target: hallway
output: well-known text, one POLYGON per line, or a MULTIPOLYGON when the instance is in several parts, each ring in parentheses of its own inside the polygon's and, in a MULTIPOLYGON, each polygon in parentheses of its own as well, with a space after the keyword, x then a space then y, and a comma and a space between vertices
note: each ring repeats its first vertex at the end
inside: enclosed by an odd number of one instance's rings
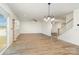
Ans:
POLYGON ((52 39, 51 41, 50 37, 45 36, 47 35, 39 34, 21 34, 17 39, 17 41, 16 41, 5 51, 3 55, 70 55, 71 53, 71 55, 75 54, 79 54, 79 53, 78 50, 79 52, 79 47, 72 44, 70 44, 66 42, 60 41, 62 40, 52 39))

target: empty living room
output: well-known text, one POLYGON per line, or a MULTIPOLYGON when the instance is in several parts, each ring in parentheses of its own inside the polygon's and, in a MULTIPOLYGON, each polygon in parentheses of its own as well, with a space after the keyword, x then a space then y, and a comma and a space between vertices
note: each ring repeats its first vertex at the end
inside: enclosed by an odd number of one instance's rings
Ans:
POLYGON ((79 55, 79 35, 78 37, 79 33, 79 3, 0 3, 0 55, 79 55))

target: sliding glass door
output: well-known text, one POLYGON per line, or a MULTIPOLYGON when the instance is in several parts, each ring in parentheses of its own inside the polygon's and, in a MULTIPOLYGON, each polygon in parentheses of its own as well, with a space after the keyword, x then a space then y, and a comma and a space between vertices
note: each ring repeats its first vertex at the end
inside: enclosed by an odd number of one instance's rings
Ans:
POLYGON ((4 48, 6 46, 7 42, 7 34, 6 36, 7 30, 7 22, 6 18, 2 15, 0 15, 0 50, 4 48))

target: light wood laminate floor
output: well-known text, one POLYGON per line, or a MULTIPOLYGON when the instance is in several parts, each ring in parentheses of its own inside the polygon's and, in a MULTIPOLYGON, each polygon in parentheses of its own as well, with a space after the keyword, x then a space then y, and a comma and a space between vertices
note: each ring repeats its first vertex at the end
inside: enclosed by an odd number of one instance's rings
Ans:
POLYGON ((68 43, 54 38, 52 36, 52 40, 50 37, 40 34, 24 34, 20 35, 16 41, 5 51, 3 55, 72 55, 79 54, 79 47, 75 45, 71 44, 68 43))

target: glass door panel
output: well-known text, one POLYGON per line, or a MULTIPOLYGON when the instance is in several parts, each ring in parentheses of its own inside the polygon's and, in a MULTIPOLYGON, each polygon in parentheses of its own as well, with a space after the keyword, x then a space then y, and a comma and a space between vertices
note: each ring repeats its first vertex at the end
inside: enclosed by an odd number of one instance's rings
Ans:
POLYGON ((7 29, 6 31, 7 27, 7 21, 3 15, 0 15, 0 51, 2 49, 6 46, 7 42, 7 34, 6 36, 7 29))

